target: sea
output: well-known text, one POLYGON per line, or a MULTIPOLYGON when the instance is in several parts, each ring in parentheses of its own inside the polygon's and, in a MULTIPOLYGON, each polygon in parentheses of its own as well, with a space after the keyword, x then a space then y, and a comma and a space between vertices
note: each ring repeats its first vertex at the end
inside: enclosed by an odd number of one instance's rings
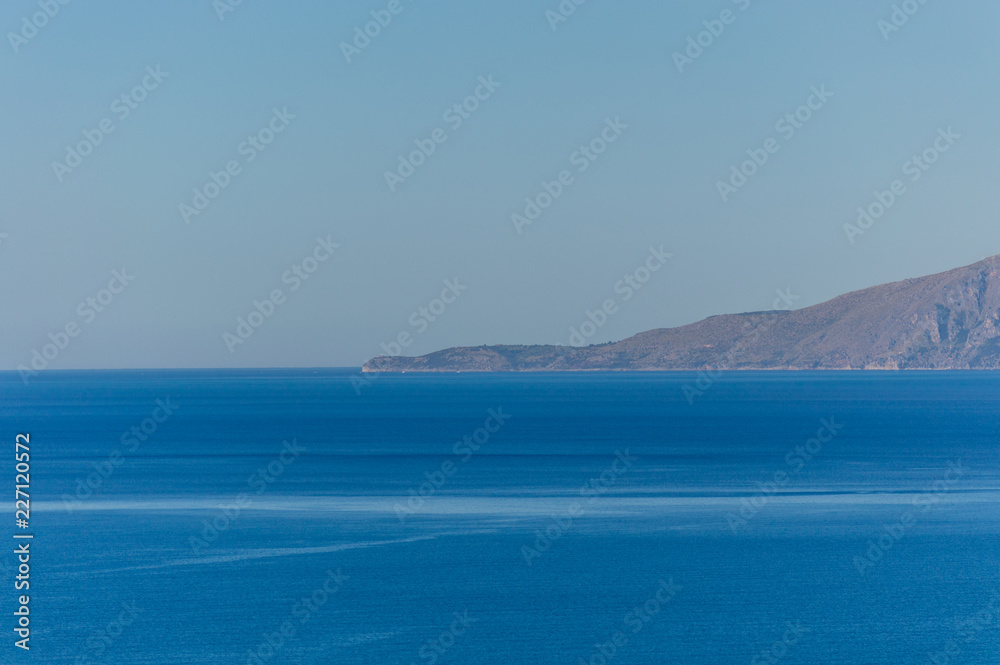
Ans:
POLYGON ((18 527, 12 503, 1 522, 2 663, 199 665, 218 664, 536 664, 595 665, 848 664, 997 665, 1000 651, 1000 374, 992 372, 814 372, 427 374, 366 374, 351 370, 45 371, 25 384, 17 373, 0 373, 0 488, 11 499, 18 484, 28 484, 30 519, 18 527), (27 435, 29 478, 16 479, 17 434, 27 435), (18 648, 21 596, 27 596, 29 641, 18 648), (14 550, 28 542, 27 574, 14 550))

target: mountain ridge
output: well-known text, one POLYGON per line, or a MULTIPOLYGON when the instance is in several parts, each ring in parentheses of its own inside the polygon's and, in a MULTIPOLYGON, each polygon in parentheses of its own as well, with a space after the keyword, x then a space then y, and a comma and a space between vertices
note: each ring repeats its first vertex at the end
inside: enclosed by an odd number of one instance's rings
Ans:
POLYGON ((680 327, 647 330, 620 341, 580 347, 549 345, 503 345, 448 348, 418 357, 378 356, 364 364, 364 372, 655 371, 721 369, 744 370, 811 370, 1000 369, 1000 254, 950 271, 863 288, 802 309, 715 315, 680 327))

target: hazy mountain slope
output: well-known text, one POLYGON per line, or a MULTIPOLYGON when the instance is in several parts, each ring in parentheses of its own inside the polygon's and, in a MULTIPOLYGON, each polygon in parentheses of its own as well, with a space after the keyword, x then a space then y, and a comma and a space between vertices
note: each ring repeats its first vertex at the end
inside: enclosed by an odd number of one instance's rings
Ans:
POLYGON ((616 343, 576 348, 556 346, 491 346, 451 348, 415 358, 378 356, 365 364, 365 371, 667 370, 714 368, 745 369, 943 369, 1000 368, 1000 255, 972 265, 939 274, 885 284, 842 295, 824 303, 794 311, 761 312, 716 316, 682 327, 646 331, 616 343))

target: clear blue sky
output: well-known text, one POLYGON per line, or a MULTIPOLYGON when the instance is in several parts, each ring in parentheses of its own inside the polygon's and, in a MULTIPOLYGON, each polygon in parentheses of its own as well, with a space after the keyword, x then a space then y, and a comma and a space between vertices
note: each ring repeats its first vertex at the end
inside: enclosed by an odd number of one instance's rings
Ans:
POLYGON ((0 87, 2 208, 0 254, 0 367, 14 370, 68 325, 77 332, 48 364, 49 368, 312 366, 359 365, 404 331, 412 336, 407 356, 454 345, 569 342, 570 329, 610 298, 617 307, 590 341, 617 340, 646 329, 686 324, 716 313, 769 309, 779 289, 790 289, 803 307, 864 286, 946 270, 1000 252, 997 121, 1000 5, 986 0, 928 1, 895 32, 878 26, 893 15, 892 1, 850 0, 835 2, 686 2, 589 0, 554 28, 545 11, 558 9, 558 0, 484 3, 400 0, 401 11, 348 63, 341 46, 390 1, 281 3, 245 0, 220 20, 212 1, 90 3, 74 0, 25 38, 23 19, 41 11, 37 2, 10 0, 0 10, 0 87), (850 244, 843 228, 898 178, 906 188, 885 214, 850 244), (716 183, 771 138, 779 149, 725 202, 716 183), (573 179, 539 219, 519 233, 511 219, 565 169, 573 179), (232 160, 239 171, 206 209, 186 223, 179 208, 232 160), (223 336, 277 288, 284 297, 271 316, 231 351, 223 336), (444 142, 392 192, 384 174, 437 130, 444 142), (949 127, 960 137, 913 183, 903 165, 949 127), (681 73, 673 56, 727 8, 729 24, 681 73), (627 300, 616 285, 661 246, 673 257, 627 300), (311 256, 320 236, 340 245, 295 291, 284 272, 311 256), (115 127, 71 172, 52 166, 105 120, 115 127), (814 85, 832 93, 790 137, 775 124, 808 100, 814 85), (573 153, 602 134, 609 119, 626 125, 594 162, 573 153), (243 141, 270 125, 274 108, 294 115, 259 153, 243 141), (123 267, 135 278, 99 312, 88 305, 123 267), (455 278, 464 288, 432 323, 420 314, 455 278), (478 91, 484 100, 458 124, 452 106, 478 91))

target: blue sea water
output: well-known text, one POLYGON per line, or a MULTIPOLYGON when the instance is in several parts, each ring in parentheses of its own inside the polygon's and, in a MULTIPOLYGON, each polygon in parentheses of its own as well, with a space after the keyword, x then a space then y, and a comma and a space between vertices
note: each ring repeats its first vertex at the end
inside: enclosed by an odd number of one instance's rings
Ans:
MULTIPOLYGON (((14 546, 0 557, 4 637, 0 662, 199 664, 234 663, 510 664, 935 663, 997 664, 1000 646, 1000 375, 994 373, 727 373, 710 382, 691 374, 390 375, 361 378, 356 370, 49 372, 24 385, 15 373, 0 373, 0 422, 9 452, 0 455, 0 488, 13 495, 15 433, 31 434, 31 651, 14 649, 14 546)), ((16 532, 11 513, 0 538, 16 532)))

